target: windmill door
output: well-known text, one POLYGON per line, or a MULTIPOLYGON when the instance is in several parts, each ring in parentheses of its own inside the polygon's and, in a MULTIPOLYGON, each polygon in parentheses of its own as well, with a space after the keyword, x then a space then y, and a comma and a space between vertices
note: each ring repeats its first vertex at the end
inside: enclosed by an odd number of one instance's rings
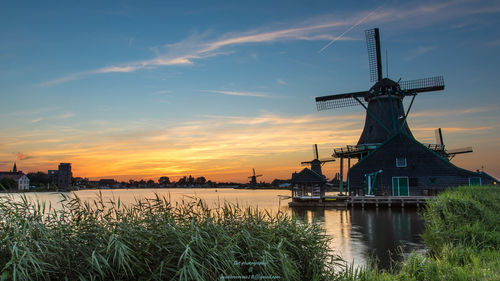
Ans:
POLYGON ((408 196, 409 194, 409 184, 408 177, 394 177, 392 178, 393 196, 408 196))

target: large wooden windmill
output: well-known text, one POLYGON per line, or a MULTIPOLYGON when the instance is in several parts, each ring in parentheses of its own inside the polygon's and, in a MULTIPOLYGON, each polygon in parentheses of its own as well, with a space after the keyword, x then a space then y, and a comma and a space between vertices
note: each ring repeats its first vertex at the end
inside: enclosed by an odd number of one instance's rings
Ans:
POLYGON ((438 188, 460 184, 464 184, 472 178, 475 183, 483 175, 458 168, 448 161, 456 154, 471 152, 470 148, 446 152, 443 143, 430 145, 425 145, 415 140, 407 123, 407 118, 417 94, 444 90, 444 80, 442 76, 406 81, 396 81, 382 77, 382 70, 379 29, 375 28, 365 31, 368 53, 371 81, 376 83, 367 91, 354 92, 316 97, 317 110, 335 109, 357 105, 361 105, 366 111, 365 124, 361 135, 356 145, 349 145, 345 147, 334 149, 333 157, 340 158, 340 189, 342 194, 343 184, 343 159, 348 158, 348 182, 350 186, 369 194, 380 193, 398 195, 418 194, 434 191, 438 188), (404 97, 412 97, 408 107, 404 109, 403 102, 404 97), (358 163, 351 167, 350 162, 351 158, 357 159, 358 163))

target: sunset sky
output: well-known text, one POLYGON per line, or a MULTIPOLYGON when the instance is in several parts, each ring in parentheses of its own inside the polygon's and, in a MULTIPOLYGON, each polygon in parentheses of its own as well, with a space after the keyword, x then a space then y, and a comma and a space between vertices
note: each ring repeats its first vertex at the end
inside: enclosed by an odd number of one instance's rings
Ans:
MULTIPOLYGON (((59 162, 71 162, 74 176, 124 180, 168 176, 174 180, 183 175, 204 176, 211 180, 247 182, 253 168, 267 181, 290 178, 292 172, 302 169, 300 162, 313 159, 312 144, 318 143, 321 158, 331 156, 333 148, 356 143, 363 127, 365 112, 360 106, 317 112, 313 97, 346 92, 367 90, 371 87, 364 30, 380 27, 384 67, 392 80, 407 80, 444 75, 445 91, 418 94, 409 117, 409 126, 417 139, 425 143, 435 143, 434 129, 442 127, 447 148, 473 146, 474 153, 456 156, 452 162, 469 170, 483 169, 494 176, 500 177, 500 90, 500 1, 363 1, 251 1, 168 1, 32 1, 1 1, 0 6, 0 170, 10 170, 14 161, 23 172, 55 170, 59 162)), ((335 162, 324 166, 327 177, 332 178, 339 164, 335 162)))

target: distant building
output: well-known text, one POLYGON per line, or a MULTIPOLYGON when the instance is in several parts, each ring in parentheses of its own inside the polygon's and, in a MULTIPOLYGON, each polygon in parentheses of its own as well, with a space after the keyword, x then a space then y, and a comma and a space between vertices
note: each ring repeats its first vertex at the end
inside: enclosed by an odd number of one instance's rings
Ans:
POLYGON ((99 186, 102 187, 116 187, 114 186, 118 183, 113 179, 100 179, 99 182, 99 186))
POLYGON ((58 188, 64 190, 70 190, 72 178, 71 163, 60 163, 58 167, 58 170, 48 170, 48 175, 50 179, 53 184, 57 184, 58 188))
POLYGON ((18 190, 22 191, 29 190, 30 185, 30 181, 28 177, 21 171, 18 171, 17 168, 16 163, 14 163, 12 171, 4 172, 0 172, 0 179, 7 178, 9 178, 15 181, 18 185, 18 190))

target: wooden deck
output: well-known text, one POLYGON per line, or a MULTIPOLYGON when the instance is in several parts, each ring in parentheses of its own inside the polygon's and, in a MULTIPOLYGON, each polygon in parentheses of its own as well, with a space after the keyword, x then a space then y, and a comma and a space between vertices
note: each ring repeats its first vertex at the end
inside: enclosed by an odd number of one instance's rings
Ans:
POLYGON ((336 196, 334 197, 326 197, 321 199, 317 198, 299 197, 292 198, 292 201, 288 203, 290 207, 333 207, 342 208, 355 207, 359 208, 372 207, 378 208, 379 207, 389 208, 396 207, 414 207, 418 208, 426 204, 426 202, 435 198, 431 196, 336 196))

